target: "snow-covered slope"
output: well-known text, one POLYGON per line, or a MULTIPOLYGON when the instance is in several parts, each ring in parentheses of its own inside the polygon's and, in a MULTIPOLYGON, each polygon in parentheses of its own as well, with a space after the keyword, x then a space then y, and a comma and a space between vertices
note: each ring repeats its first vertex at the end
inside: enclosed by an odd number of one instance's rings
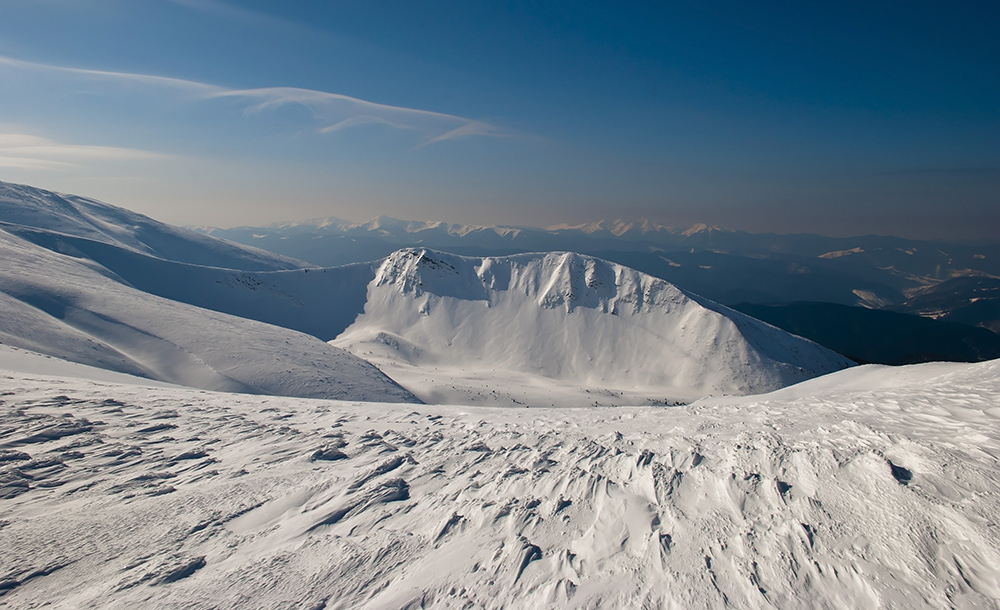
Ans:
POLYGON ((821 378, 796 387, 817 392, 778 393, 675 408, 527 409, 360 404, 150 388, 0 372, 0 604, 13 608, 325 608, 329 609, 472 608, 992 608, 1000 603, 1000 360, 976 365, 856 368, 833 375, 843 390, 833 397, 821 378))
POLYGON ((363 310, 367 285, 374 277, 376 264, 360 263, 331 268, 313 268, 273 271, 246 271, 191 264, 168 260, 107 243, 78 237, 40 232, 31 237, 32 242, 55 252, 71 253, 74 257, 96 263, 122 282, 145 292, 173 300, 300 331, 327 340, 334 338, 350 325, 363 310))
POLYGON ((509 375, 521 376, 512 389, 524 388, 528 376, 586 389, 635 393, 670 400, 688 400, 708 394, 765 392, 851 365, 848 360, 815 344, 688 293, 658 279, 600 259, 569 253, 530 254, 493 258, 469 258, 421 249, 404 249, 385 259, 370 287, 364 314, 333 343, 371 360, 418 395, 428 401, 479 402, 477 396, 447 391, 454 385, 457 391, 471 373, 479 377, 481 387, 511 379, 509 375))
POLYGON ((303 333, 196 307, 136 290, 93 260, 52 252, 0 229, 0 335, 0 342, 96 367, 206 389, 296 396, 388 401, 413 401, 414 397, 364 360, 303 333))
POLYGON ((87 198, 61 194, 29 186, 0 182, 0 226, 29 240, 42 240, 49 249, 58 244, 58 235, 75 236, 114 245, 165 259, 195 264, 245 270, 274 270, 306 267, 306 263, 259 249, 207 236, 197 232, 165 224, 131 211, 87 198))

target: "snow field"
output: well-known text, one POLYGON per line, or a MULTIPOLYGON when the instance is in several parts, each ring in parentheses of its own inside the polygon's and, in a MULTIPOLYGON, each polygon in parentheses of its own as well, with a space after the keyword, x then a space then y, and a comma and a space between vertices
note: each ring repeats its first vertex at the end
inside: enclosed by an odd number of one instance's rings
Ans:
POLYGON ((521 409, 360 403, 224 394, 8 373, 0 374, 0 548, 0 602, 15 607, 220 607, 314 608, 707 607, 772 608, 981 607, 1000 604, 1000 469, 1000 361, 973 365, 928 365, 898 369, 866 366, 839 373, 841 392, 829 395, 823 378, 791 390, 753 397, 713 399, 675 408, 521 409))

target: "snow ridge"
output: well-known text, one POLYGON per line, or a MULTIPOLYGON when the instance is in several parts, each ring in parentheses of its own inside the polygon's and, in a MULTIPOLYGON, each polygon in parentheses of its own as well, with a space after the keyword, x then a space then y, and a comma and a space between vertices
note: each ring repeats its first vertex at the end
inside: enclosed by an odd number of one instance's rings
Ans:
POLYGON ((29 186, 0 182, 0 226, 31 241, 46 240, 62 235, 97 241, 168 260, 187 263, 245 270, 275 270, 301 268, 308 265, 294 259, 166 224, 129 210, 84 197, 61 194, 29 186))

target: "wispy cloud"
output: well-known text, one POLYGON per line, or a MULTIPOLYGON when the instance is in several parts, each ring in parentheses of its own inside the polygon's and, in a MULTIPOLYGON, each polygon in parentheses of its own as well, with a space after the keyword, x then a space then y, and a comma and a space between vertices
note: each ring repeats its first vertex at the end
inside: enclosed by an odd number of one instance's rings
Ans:
POLYGON ((57 142, 47 138, 25 133, 0 133, 0 167, 17 169, 54 170, 76 168, 89 161, 126 160, 162 160, 170 157, 163 154, 135 149, 103 146, 72 144, 57 142))
POLYGON ((487 123, 474 121, 466 123, 442 134, 426 141, 423 145, 450 140, 474 136, 504 137, 508 138, 517 137, 521 135, 508 130, 498 128, 487 123))
POLYGON ((189 80, 152 75, 86 69, 51 65, 24 61, 0 56, 0 64, 24 70, 85 78, 106 80, 182 91, 200 96, 208 96, 224 90, 224 88, 189 80))
POLYGON ((369 115, 358 115, 320 129, 320 133, 330 133, 352 127, 364 125, 383 125, 399 129, 411 129, 411 127, 403 124, 392 122, 380 117, 369 115))
POLYGON ((169 2, 206 14, 233 21, 267 27, 276 25, 300 29, 305 27, 282 18, 218 0, 166 0, 169 2))
POLYGON ((175 91, 195 100, 232 99, 243 100, 245 114, 255 114, 289 105, 297 105, 310 110, 317 124, 314 128, 317 134, 328 134, 364 125, 380 125, 422 134, 421 147, 440 142, 470 137, 492 137, 517 138, 525 135, 486 122, 450 114, 373 102, 341 94, 309 89, 290 87, 277 87, 246 89, 237 89, 189 80, 153 75, 77 68, 35 63, 0 56, 0 64, 19 69, 89 79, 94 79, 147 87, 161 91, 165 89, 175 91))

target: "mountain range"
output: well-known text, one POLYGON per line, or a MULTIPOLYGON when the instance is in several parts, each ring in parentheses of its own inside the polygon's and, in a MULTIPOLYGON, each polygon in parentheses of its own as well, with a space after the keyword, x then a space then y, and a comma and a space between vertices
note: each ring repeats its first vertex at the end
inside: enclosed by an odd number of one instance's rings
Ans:
POLYGON ((955 288, 957 282, 1000 282, 1000 243, 944 243, 881 236, 833 237, 811 234, 755 234, 701 225, 679 230, 649 221, 621 221, 574 225, 559 225, 546 229, 504 226, 476 226, 437 222, 402 221, 382 216, 365 223, 353 223, 334 218, 252 227, 198 229, 204 233, 325 266, 380 259, 403 247, 423 247, 472 256, 497 256, 530 252, 572 251, 612 261, 660 278, 727 306, 740 303, 773 304, 807 301, 824 302, 940 317, 955 314, 955 322, 992 328, 1000 326, 999 299, 996 292, 971 294, 955 288))
POLYGON ((710 393, 760 393, 851 365, 846 358, 645 274, 598 258, 570 253, 469 258, 428 250, 401 249, 380 261, 319 269, 281 255, 166 225, 107 204, 23 186, 0 184, 0 249, 8 263, 0 273, 1 341, 8 344, 108 369, 206 389, 363 400, 413 400, 413 394, 440 402, 518 404, 535 395, 514 390, 539 387, 547 404, 684 403, 710 393))
MULTIPOLYGON (((1000 361, 857 367, 841 354, 746 314, 774 320, 829 343, 871 334, 867 342, 837 344, 844 353, 894 337, 893 353, 907 357, 935 332, 947 331, 934 345, 986 358, 988 330, 922 317, 833 303, 742 304, 743 313, 634 268, 587 253, 456 254, 425 246, 397 248, 376 260, 326 267, 171 226, 94 200, 0 182, 0 549, 0 607, 189 608, 594 608, 993 607, 1000 601, 1000 475, 1000 361)), ((953 294, 989 303, 994 291, 987 275, 960 275, 914 292, 926 316, 955 316, 938 297, 953 294)), ((609 243, 636 230, 615 226, 558 229, 610 233, 609 243)), ((818 260, 835 262, 870 252, 838 253, 818 260)), ((678 264, 681 254, 648 251, 678 264)))

